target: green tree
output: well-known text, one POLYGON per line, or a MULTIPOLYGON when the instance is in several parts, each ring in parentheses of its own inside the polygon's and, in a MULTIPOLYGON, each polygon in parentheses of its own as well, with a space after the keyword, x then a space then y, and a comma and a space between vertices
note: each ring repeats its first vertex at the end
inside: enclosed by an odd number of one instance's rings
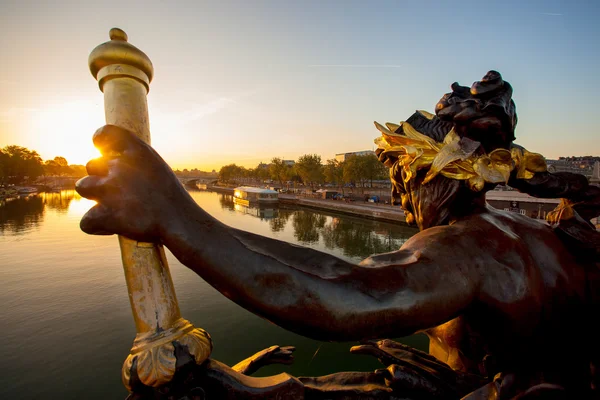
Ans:
POLYGON ((329 159, 324 166, 324 175, 326 182, 334 184, 338 186, 342 186, 342 192, 343 190, 344 178, 343 174, 344 168, 344 163, 334 159, 329 159))
POLYGON ((360 181, 361 169, 360 160, 358 156, 354 155, 346 158, 343 165, 343 181, 349 183, 355 183, 360 181))
POLYGON ((361 158, 360 162, 362 166, 362 173, 365 179, 370 182, 370 187, 374 186, 373 185, 373 180, 379 180, 386 179, 387 175, 387 169, 384 164, 379 161, 377 157, 373 154, 358 156, 361 158))
POLYGON ((224 166, 220 169, 219 174, 219 181, 227 183, 235 182, 246 177, 247 175, 247 171, 246 169, 235 164, 231 164, 224 166))
POLYGON ((375 155, 369 154, 367 155, 355 155, 348 157, 344 164, 344 173, 343 171, 344 181, 354 183, 363 188, 366 186, 368 181, 372 187, 373 180, 382 179, 386 179, 386 169, 384 165, 380 163, 375 155))
POLYGON ((271 160, 271 164, 269 166, 269 170, 271 179, 278 181, 283 188, 285 181, 289 180, 290 174, 290 169, 286 163, 280 158, 275 157, 271 160))
POLYGON ((258 165, 255 169, 255 176, 257 180, 263 181, 270 178, 270 170, 268 165, 262 162, 258 164, 258 165))
POLYGON ((299 158, 295 165, 295 169, 297 173, 303 181, 305 185, 309 184, 312 188, 315 183, 322 183, 324 179, 323 171, 323 167, 321 163, 321 156, 314 154, 310 155, 308 154, 300 157, 299 158))

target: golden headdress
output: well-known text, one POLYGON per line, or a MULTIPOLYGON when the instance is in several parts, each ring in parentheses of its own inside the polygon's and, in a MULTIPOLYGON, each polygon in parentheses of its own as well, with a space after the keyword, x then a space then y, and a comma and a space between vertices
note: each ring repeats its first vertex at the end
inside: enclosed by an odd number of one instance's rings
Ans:
MULTIPOLYGON (((517 179, 529 179, 537 172, 546 171, 546 162, 542 155, 529 152, 522 148, 513 147, 509 150, 501 148, 495 149, 486 155, 480 143, 465 137, 461 138, 453 129, 446 135, 442 143, 438 142, 414 129, 409 123, 403 122, 399 124, 386 123, 385 127, 375 121, 375 126, 383 134, 374 141, 382 151, 384 158, 396 159, 406 174, 404 178, 405 184, 416 176, 418 171, 422 169, 428 169, 423 184, 427 183, 439 174, 452 179, 466 180, 471 190, 478 192, 482 190, 485 183, 507 183, 513 170, 517 169, 517 179)), ((432 119, 433 115, 424 111, 418 111, 426 117, 432 119)), ((393 166, 386 164, 389 168, 393 166)))

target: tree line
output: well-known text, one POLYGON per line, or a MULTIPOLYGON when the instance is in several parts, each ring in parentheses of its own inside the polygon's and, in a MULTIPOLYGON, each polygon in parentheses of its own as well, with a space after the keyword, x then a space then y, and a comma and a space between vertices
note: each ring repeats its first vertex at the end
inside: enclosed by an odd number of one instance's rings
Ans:
MULTIPOLYGON (((278 183, 283 187, 289 182, 301 183, 312 188, 316 185, 327 183, 343 187, 346 183, 362 187, 371 186, 374 180, 387 179, 387 170, 373 154, 348 156, 344 162, 333 159, 328 160, 323 164, 320 156, 316 154, 306 154, 299 157, 293 164, 275 156, 269 164, 261 163, 255 168, 248 168, 231 164, 222 167, 218 174, 219 181, 226 183, 236 183, 249 179, 264 181, 271 180, 278 183)), ((43 160, 37 152, 21 146, 11 145, 0 149, 0 184, 10 184, 33 183, 41 177, 69 177, 78 178, 87 175, 84 165, 70 165, 64 157, 58 156, 48 160, 43 160)), ((181 174, 185 175, 188 171, 184 170, 181 174)), ((194 170, 189 172, 202 173, 194 170)))
POLYGON ((363 187, 372 186, 374 180, 387 179, 387 169, 373 154, 363 155, 355 155, 347 157, 345 161, 340 161, 333 159, 328 160, 323 164, 320 156, 315 154, 307 154, 299 157, 297 161, 292 165, 277 157, 273 158, 270 164, 261 163, 255 168, 247 168, 234 164, 230 164, 222 167, 219 172, 219 181, 226 183, 237 183, 246 179, 265 180, 270 179, 279 183, 283 188, 289 181, 301 183, 312 188, 316 185, 327 183, 342 187, 347 184, 363 187))
POLYGON ((53 159, 44 161, 35 150, 31 150, 25 147, 14 145, 10 145, 0 149, 0 184, 13 184, 32 183, 36 181, 41 177, 72 177, 76 178, 86 176, 86 171, 85 166, 81 165, 70 165, 64 157, 58 156, 53 159))

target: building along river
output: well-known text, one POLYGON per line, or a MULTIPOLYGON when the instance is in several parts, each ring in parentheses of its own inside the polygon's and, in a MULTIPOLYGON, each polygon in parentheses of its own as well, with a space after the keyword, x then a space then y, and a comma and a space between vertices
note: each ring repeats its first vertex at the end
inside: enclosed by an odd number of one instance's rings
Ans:
MULTIPOLYGON (((40 194, 0 202, 0 319, 2 326, 0 337, 0 399, 124 399, 127 393, 121 382, 121 366, 131 347, 135 334, 117 240, 115 236, 89 236, 79 230, 79 220, 94 203, 70 191, 40 194)), ((352 343, 323 343, 294 334, 246 311, 220 294, 194 273, 182 265, 167 250, 167 255, 183 317, 210 332, 214 342, 213 357, 231 366, 260 350, 275 344, 296 347, 294 364, 290 366, 269 366, 259 371, 256 376, 287 372, 296 376, 322 375, 344 370, 372 370, 383 367, 375 358, 348 353, 352 343)), ((192 195, 201 206, 224 223, 248 231, 327 252, 356 263, 371 254, 392 251, 399 247, 417 231, 407 226, 285 206, 273 209, 236 209, 231 196, 209 192, 193 191, 192 195)), ((423 350, 427 350, 427 337, 416 335, 402 341, 423 350)))

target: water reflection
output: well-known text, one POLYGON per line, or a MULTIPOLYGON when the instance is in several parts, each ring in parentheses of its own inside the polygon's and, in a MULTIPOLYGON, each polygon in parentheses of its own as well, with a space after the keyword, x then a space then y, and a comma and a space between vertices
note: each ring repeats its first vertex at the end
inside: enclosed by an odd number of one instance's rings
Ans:
POLYGON ((386 225, 372 221, 357 220, 349 217, 339 218, 335 217, 319 231, 326 247, 332 249, 337 247, 343 249, 346 256, 364 258, 374 254, 398 250, 407 239, 416 233, 415 229, 399 225, 387 224, 386 225))
POLYGON ((233 197, 232 195, 220 194, 219 195, 219 202, 221 206, 222 209, 232 211, 236 208, 234 208, 233 197))
POLYGON ((285 231, 291 218, 291 228, 294 238, 303 245, 314 245, 320 243, 327 249, 331 250, 338 249, 348 258, 362 259, 374 254, 392 251, 399 249, 405 241, 416 233, 417 229, 404 225, 380 222, 347 216, 340 217, 329 213, 312 210, 302 210, 288 208, 284 205, 277 208, 250 207, 234 204, 233 196, 220 194, 219 202, 223 210, 232 210, 257 217, 263 220, 267 220, 271 231, 276 233, 285 231))
POLYGON ((4 200, 0 201, 0 233, 19 234, 37 226, 43 221, 44 211, 44 202, 42 196, 28 196, 4 200))
POLYGON ((246 206, 238 204, 234 204, 235 211, 250 215, 257 217, 262 220, 267 219, 272 219, 278 217, 278 209, 276 208, 254 207, 250 206, 246 206))
POLYGON ((294 212, 292 220, 292 225, 294 229, 294 237, 299 241, 307 244, 319 242, 319 231, 322 230, 325 225, 327 219, 325 215, 311 211, 300 210, 294 212))
POLYGON ((71 203, 73 199, 79 199, 80 197, 75 190, 64 190, 58 193, 43 193, 39 195, 43 198, 44 203, 48 208, 56 211, 59 213, 66 213, 68 210, 71 203))
POLYGON ((0 233, 17 235, 34 228, 41 224, 43 220, 46 207, 60 214, 66 213, 73 199, 81 197, 73 190, 65 190, 58 193, 43 193, 24 196, 4 200, 0 200, 0 233))
POLYGON ((288 221, 294 213, 293 211, 282 208, 280 208, 277 216, 269 221, 270 228, 272 232, 280 232, 284 231, 288 221))

